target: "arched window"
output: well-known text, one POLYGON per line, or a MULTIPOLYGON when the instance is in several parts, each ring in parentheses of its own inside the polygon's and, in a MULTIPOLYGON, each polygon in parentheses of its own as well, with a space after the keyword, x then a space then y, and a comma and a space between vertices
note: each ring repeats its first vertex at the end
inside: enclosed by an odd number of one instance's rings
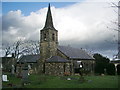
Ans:
POLYGON ((52 40, 55 41, 55 36, 53 32, 52 36, 52 40))

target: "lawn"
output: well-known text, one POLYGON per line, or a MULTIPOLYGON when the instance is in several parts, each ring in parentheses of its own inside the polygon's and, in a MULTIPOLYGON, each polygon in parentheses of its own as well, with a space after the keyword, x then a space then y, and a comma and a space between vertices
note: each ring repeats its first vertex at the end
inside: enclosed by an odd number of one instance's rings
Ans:
MULTIPOLYGON (((118 76, 84 76, 85 80, 84 82, 81 82, 79 79, 80 76, 53 76, 37 75, 30 75, 29 78, 30 84, 24 86, 24 88, 118 88, 118 76), (69 78, 72 80, 67 80, 67 78, 69 78)), ((8 77, 9 81, 7 82, 3 82, 3 87, 5 88, 9 87, 8 88, 12 87, 10 85, 11 83, 13 87, 16 88, 21 88, 21 79, 19 78, 13 77, 15 76, 8 75, 8 77)))

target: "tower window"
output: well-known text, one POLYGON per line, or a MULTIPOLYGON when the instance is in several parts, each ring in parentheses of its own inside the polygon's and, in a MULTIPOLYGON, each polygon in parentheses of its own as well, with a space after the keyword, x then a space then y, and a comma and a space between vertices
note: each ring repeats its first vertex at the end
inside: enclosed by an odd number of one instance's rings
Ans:
POLYGON ((44 34, 44 40, 46 40, 46 34, 44 34))
POLYGON ((53 33, 52 35, 52 39, 54 42, 55 38, 55 35, 53 33))

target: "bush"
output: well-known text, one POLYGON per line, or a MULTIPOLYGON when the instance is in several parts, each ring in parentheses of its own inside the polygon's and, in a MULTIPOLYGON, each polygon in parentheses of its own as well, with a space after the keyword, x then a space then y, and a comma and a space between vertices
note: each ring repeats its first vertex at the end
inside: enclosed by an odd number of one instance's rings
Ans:
POLYGON ((108 75, 115 75, 115 65, 113 63, 109 63, 107 66, 106 71, 108 75))
POLYGON ((120 75, 120 64, 118 64, 117 67, 117 75, 120 75))
POLYGON ((105 72, 104 71, 105 65, 103 63, 96 63, 95 68, 95 72, 96 74, 100 74, 100 75, 105 72))
POLYGON ((95 74, 100 74, 100 75, 105 73, 104 69, 105 69, 110 60, 107 58, 99 54, 94 54, 94 56, 93 56, 95 59, 95 74))

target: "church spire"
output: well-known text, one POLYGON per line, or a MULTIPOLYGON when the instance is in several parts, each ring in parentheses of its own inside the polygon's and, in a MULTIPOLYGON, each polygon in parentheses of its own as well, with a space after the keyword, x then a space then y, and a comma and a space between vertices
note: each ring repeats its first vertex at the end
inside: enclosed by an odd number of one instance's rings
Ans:
POLYGON ((45 24, 44 29, 49 29, 47 28, 54 29, 55 29, 53 24, 51 11, 50 6, 50 2, 48 8, 46 19, 46 20, 45 24))

